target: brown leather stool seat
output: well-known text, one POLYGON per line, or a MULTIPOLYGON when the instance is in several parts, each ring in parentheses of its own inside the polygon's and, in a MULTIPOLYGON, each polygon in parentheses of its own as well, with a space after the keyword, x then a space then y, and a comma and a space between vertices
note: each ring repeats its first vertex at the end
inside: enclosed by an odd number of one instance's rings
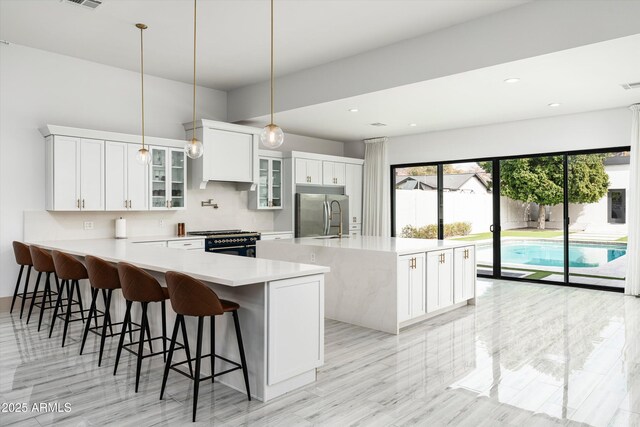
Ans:
POLYGON ((38 327, 38 331, 40 330, 44 312, 45 310, 53 308, 52 295, 60 295, 61 291, 52 256, 49 252, 37 246, 31 245, 29 250, 34 270, 38 272, 33 295, 31 301, 27 318, 27 324, 29 323, 34 306, 38 306, 40 311, 38 327), (45 274, 45 286, 42 295, 41 303, 36 303, 36 295, 38 294, 40 281, 42 274, 45 274), (53 273, 56 284, 56 292, 52 292, 50 282, 50 277, 53 273), (47 296, 50 304, 46 305, 47 296))
POLYGON ((250 390, 246 360, 238 316, 239 305, 231 301, 219 299, 216 293, 202 282, 182 273, 170 271, 164 274, 169 292, 172 308, 177 314, 165 367, 160 396, 162 400, 170 368, 194 380, 193 419, 195 423, 199 388, 199 383, 209 379, 213 382, 216 377, 239 369, 243 371, 247 396, 251 400, 250 390), (184 316, 198 317, 198 322, 195 365, 195 375, 189 375, 177 368, 178 366, 192 361, 189 357, 186 361, 171 364, 179 327, 185 328, 184 316), (241 364, 215 354, 215 316, 222 315, 227 312, 232 312, 241 364), (205 316, 210 317, 211 324, 210 335, 211 354, 202 355, 203 320, 205 316), (201 358, 210 358, 211 370, 211 375, 200 379, 201 358), (233 366, 232 368, 216 374, 214 366, 215 357, 233 366))
MULTIPOLYGON (((104 349, 105 339, 120 334, 113 332, 113 325, 121 325, 125 329, 124 322, 112 323, 111 320, 110 308, 113 291, 121 288, 117 267, 111 263, 96 257, 88 255, 85 258, 86 267, 92 289, 92 300, 88 316, 89 318, 99 311, 96 306, 98 295, 101 291, 104 304, 104 314, 102 325, 91 327, 90 322, 87 322, 84 331, 80 351, 81 356, 83 352, 89 331, 101 336, 98 362, 98 366, 101 366, 104 349), (107 334, 107 326, 110 330, 107 334)), ((133 329, 129 328, 131 341, 133 340, 132 335, 133 329)))
MULTIPOLYGON (((145 271, 129 263, 119 262, 117 267, 118 274, 123 294, 126 301, 126 308, 124 324, 131 328, 130 322, 132 302, 140 302, 142 309, 142 316, 137 351, 129 348, 136 343, 123 344, 127 327, 122 327, 115 362, 114 375, 116 375, 122 348, 137 355, 135 392, 138 392, 142 359, 161 354, 166 361, 167 350, 166 346, 168 339, 166 335, 166 301, 169 297, 168 289, 162 287, 154 277, 145 271), (160 302, 162 311, 162 336, 152 338, 149 329, 149 323, 147 315, 148 304, 155 302, 160 302), (162 339, 163 351, 153 353, 152 341, 162 339), (146 330, 150 350, 149 354, 143 355, 146 330)), ((183 326, 183 337, 185 345, 179 345, 188 352, 186 330, 183 326)))
POLYGON ((29 248, 29 246, 21 242, 13 241, 13 249, 16 262, 20 267, 18 277, 12 299, 10 313, 12 313, 17 298, 22 298, 20 313, 20 318, 22 318, 24 310, 25 303, 28 296, 35 298, 35 294, 32 292, 28 292, 28 287, 31 271, 33 267, 33 264, 29 248), (27 267, 27 272, 23 291, 20 295, 19 288, 25 267, 27 267))
MULTIPOLYGON (((73 256, 53 249, 51 253, 57 276, 62 280, 62 286, 58 296, 54 310, 49 333, 49 337, 51 337, 54 329, 56 319, 58 316, 58 311, 62 306, 62 291, 66 289, 67 299, 67 304, 66 311, 62 320, 64 320, 64 326, 62 340, 62 347, 64 347, 66 339, 69 323, 75 321, 85 321, 84 312, 79 284, 80 280, 88 279, 88 273, 83 263, 73 256), (72 303, 77 302, 79 310, 72 313, 72 303), (71 318, 71 314, 80 314, 80 318, 71 318), (74 300, 74 291, 76 295, 77 300, 74 300)), ((97 316, 94 312, 94 318, 97 325, 97 316)), ((90 323, 90 318, 88 318, 86 323, 90 323)))

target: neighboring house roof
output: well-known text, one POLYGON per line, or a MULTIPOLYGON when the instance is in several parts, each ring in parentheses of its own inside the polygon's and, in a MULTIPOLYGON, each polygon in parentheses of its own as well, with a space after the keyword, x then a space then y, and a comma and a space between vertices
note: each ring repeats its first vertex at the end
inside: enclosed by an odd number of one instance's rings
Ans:
MULTIPOLYGON (((396 189, 409 189, 432 190, 437 190, 437 175, 427 175, 425 176, 396 176, 396 189)), ((443 190, 448 191, 460 191, 462 186, 471 179, 475 178, 487 189, 487 184, 478 174, 472 173, 467 173, 463 174, 443 174, 443 190)))

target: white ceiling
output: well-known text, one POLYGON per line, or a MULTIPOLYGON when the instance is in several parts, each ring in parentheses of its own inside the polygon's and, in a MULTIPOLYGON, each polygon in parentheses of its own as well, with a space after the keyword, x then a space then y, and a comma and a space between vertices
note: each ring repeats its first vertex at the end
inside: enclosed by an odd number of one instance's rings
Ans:
MULTIPOLYGON (((139 38, 135 23, 144 22, 150 27, 145 33, 145 71, 150 74, 184 82, 192 82, 192 64, 193 3, 188 0, 106 0, 94 11, 59 0, 0 0, 0 39, 19 44, 135 71, 139 70, 139 38)), ((524 4, 527 0, 275 0, 276 74, 283 75, 346 57, 524 4)), ((198 5, 198 61, 199 85, 225 90, 267 80, 269 71, 269 0, 199 0, 198 5)))
MULTIPOLYGON (((620 83, 640 82, 640 35, 632 36, 468 72, 335 101, 277 113, 274 121, 287 132, 347 141, 380 136, 395 136, 573 113, 626 106, 640 101, 640 89, 623 90, 620 83), (520 83, 506 84, 503 80, 513 77, 521 78, 520 83), (387 123, 387 127, 372 127, 373 122, 387 123), (562 103, 558 108, 550 108, 548 103, 562 103), (348 112, 352 108, 358 108, 358 113, 348 112), (409 127, 412 122, 418 126, 409 127)), ((266 115, 248 123, 262 126, 268 122, 266 115)))

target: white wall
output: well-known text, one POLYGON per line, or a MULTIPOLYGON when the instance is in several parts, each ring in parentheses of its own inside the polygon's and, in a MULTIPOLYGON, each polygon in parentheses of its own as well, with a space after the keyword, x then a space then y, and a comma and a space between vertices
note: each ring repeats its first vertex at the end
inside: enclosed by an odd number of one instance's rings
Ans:
POLYGON ((391 165, 396 164, 438 161, 459 160, 514 155, 609 147, 628 146, 630 142, 631 114, 627 108, 619 108, 585 113, 519 121, 398 137, 389 138, 388 160, 391 165))
POLYGON ((345 156, 345 144, 342 142, 287 133, 285 129, 285 137, 283 145, 276 150, 283 152, 295 151, 310 152, 320 154, 341 156, 345 156))
MULTIPOLYGON (((37 129, 46 123, 135 134, 140 134, 140 74, 129 71, 17 45, 0 45, 0 297, 11 295, 18 274, 10 242, 23 239, 23 210, 44 210, 44 139, 37 129)), ((191 120, 192 88, 187 84, 146 76, 145 85, 146 132, 150 135, 169 138, 184 138, 182 123, 191 120)), ((200 221, 210 214, 212 219, 210 226, 231 226, 231 217, 243 222, 250 214, 241 208, 243 194, 230 194, 221 183, 192 196, 188 213, 200 221), (221 193, 223 193, 220 212, 211 212, 199 207, 199 199, 214 198, 221 193), (242 212, 231 214, 228 209, 232 206, 242 212)), ((199 87, 198 116, 220 120, 226 120, 226 93, 199 87)), ((56 213, 51 215, 53 221, 78 230, 84 217, 96 220, 96 231, 113 232, 108 222, 115 218, 115 214, 56 213)), ((136 215, 149 224, 140 224, 144 229, 155 226, 162 217, 166 219, 168 228, 172 218, 171 214, 149 212, 136 215)), ((266 221, 271 221, 272 216, 267 212, 266 221)), ((173 218, 183 217, 174 213, 173 218)))

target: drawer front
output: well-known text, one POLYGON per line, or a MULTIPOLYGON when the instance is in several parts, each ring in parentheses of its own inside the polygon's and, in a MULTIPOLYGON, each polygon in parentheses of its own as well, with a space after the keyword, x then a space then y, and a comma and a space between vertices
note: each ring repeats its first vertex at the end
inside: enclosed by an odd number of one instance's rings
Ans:
POLYGON ((163 247, 167 247, 167 242, 165 241, 150 241, 146 242, 133 242, 137 245, 152 246, 163 247))
POLYGON ((193 240, 182 240, 168 241, 167 246, 171 248, 176 248, 188 250, 195 249, 204 249, 204 239, 195 239, 193 240))

